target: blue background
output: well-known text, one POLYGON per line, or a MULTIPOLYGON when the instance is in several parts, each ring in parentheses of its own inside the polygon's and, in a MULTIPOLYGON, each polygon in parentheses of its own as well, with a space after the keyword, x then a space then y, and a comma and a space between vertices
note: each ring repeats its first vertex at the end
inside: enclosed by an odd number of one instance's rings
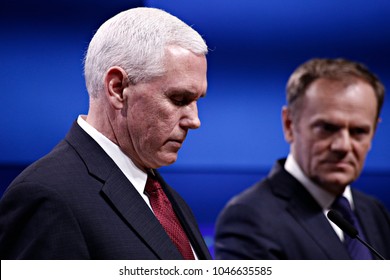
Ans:
MULTIPOLYGON (((198 103, 202 128, 191 132, 175 164, 161 169, 167 181, 183 195, 192 208, 211 247, 214 223, 220 210, 230 198, 266 175, 276 159, 287 155, 288 149, 282 134, 280 112, 285 100, 285 84, 290 74, 299 64, 313 57, 344 57, 365 63, 381 78, 386 87, 390 89, 390 2, 386 0, 330 0, 326 1, 292 0, 259 1, 255 0, 225 1, 219 0, 171 0, 157 1, 93 0, 21 1, 1 0, 0 8, 0 194, 23 168, 48 152, 63 137, 79 114, 87 114, 88 100, 82 72, 83 56, 94 31, 107 19, 123 9, 139 6, 149 6, 161 8, 179 17, 203 35, 210 49, 208 57, 208 97, 198 103)), ((366 163, 366 168, 355 186, 381 199, 390 210, 390 168, 388 161, 390 150, 388 143, 390 128, 390 104, 386 99, 374 144, 366 163)))

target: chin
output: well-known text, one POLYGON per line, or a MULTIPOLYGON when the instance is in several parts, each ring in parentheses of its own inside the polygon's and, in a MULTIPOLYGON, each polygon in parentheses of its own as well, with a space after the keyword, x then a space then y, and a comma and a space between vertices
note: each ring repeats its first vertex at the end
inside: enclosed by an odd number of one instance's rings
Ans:
POLYGON ((163 163, 162 166, 167 166, 172 164, 176 162, 177 158, 177 156, 173 157, 171 157, 163 159, 162 162, 163 163))
POLYGON ((159 167, 163 166, 167 166, 172 164, 175 163, 178 157, 178 153, 169 151, 170 152, 165 151, 161 151, 154 155, 154 162, 159 165, 159 167))
POLYGON ((325 178, 322 180, 323 184, 330 187, 331 188, 343 188, 351 183, 354 180, 349 176, 330 176, 332 177, 325 178))

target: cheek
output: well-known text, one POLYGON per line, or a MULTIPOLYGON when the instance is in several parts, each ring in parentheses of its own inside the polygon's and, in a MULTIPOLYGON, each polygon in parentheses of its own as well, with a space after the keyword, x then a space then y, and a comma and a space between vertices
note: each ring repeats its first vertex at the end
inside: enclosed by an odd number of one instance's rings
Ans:
POLYGON ((330 152, 330 141, 324 140, 317 140, 311 144, 311 151, 314 156, 318 156, 325 155, 329 152, 330 152))
POLYGON ((148 148, 153 150, 157 149, 165 143, 172 134, 175 128, 176 124, 175 118, 174 114, 166 114, 162 112, 158 114, 152 114, 138 120, 140 124, 139 127, 139 137, 142 141, 142 145, 148 148))
POLYGON ((366 157, 370 149, 371 145, 370 143, 366 143, 362 144, 363 143, 358 143, 354 145, 353 149, 355 158, 360 163, 358 164, 363 165, 366 157))
POLYGON ((311 141, 307 141, 304 143, 302 143, 302 151, 301 149, 302 156, 308 169, 311 169, 311 172, 316 172, 316 170, 318 170, 320 164, 323 159, 326 158, 329 150, 326 141, 317 141, 313 140, 311 141))

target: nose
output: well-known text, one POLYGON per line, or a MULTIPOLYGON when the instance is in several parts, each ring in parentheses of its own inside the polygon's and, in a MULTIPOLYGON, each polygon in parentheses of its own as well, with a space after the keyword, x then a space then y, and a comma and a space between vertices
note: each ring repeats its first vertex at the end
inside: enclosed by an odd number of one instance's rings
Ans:
POLYGON ((336 134, 335 134, 333 139, 332 141, 331 148, 333 151, 340 152, 347 152, 351 150, 352 145, 351 136, 348 130, 341 130, 336 134))
POLYGON ((198 116, 198 110, 197 105, 195 102, 190 104, 184 108, 184 115, 180 122, 180 125, 185 128, 188 129, 195 129, 199 128, 201 124, 200 120, 198 116))

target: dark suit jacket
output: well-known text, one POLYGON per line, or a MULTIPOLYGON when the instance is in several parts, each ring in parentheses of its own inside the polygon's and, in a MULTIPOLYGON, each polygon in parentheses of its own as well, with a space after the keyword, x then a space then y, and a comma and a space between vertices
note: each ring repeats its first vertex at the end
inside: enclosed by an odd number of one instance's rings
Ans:
MULTIPOLYGON (((350 259, 346 250, 317 203, 301 184, 283 168, 284 160, 277 162, 267 178, 251 187, 232 199, 223 210, 218 218, 216 228, 215 259, 311 259, 316 260, 325 259, 350 259)), ((390 217, 384 206, 374 199, 352 188, 352 192, 357 214, 369 243, 387 259, 390 259, 390 217)))
MULTIPOLYGON (((75 123, 64 140, 57 145, 50 153, 27 168, 12 182, 0 201, 0 259, 172 259, 182 259, 182 257, 150 209, 136 190, 112 160, 91 137, 75 123)), ((199 259, 207 259, 211 258, 191 210, 178 193, 168 186, 157 172, 157 175, 181 222, 199 259)))

